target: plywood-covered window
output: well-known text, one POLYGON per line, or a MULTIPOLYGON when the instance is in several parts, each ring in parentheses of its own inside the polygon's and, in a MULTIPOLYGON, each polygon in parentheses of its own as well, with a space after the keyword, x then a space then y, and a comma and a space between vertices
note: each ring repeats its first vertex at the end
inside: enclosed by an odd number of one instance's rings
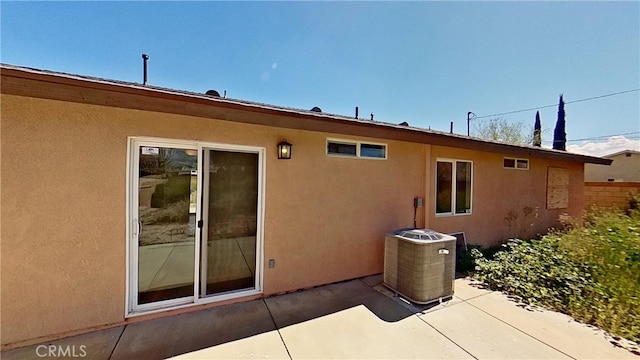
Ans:
POLYGON ((567 168, 549 167, 547 177, 547 209, 564 209, 569 207, 569 173, 567 168))

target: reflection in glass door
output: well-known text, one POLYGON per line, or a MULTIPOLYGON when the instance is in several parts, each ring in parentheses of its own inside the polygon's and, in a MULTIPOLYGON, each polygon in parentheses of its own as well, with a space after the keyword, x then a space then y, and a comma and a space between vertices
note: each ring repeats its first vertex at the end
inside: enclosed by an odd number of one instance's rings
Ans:
POLYGON ((254 288, 256 284, 256 247, 258 204, 258 153, 250 153, 205 149, 203 166, 205 170, 203 181, 204 195, 203 216, 204 221, 201 250, 201 280, 200 295, 205 296, 246 289, 254 288))
POLYGON ((128 310, 130 314, 192 303, 202 303, 261 293, 262 209, 263 196, 264 148, 211 144, 197 142, 146 138, 131 138, 130 205, 129 247, 128 310))
POLYGON ((194 249, 196 234, 195 218, 197 186, 197 151, 193 149, 182 149, 163 147, 139 146, 138 177, 138 284, 138 304, 142 304, 185 297, 194 296, 194 249))

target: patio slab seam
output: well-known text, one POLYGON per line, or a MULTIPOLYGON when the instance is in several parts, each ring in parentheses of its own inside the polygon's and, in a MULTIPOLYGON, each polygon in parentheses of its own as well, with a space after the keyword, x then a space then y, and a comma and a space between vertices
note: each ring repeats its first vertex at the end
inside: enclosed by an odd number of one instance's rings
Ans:
POLYGON ((492 294, 492 293, 496 291, 491 290, 490 291, 486 293, 473 296, 465 299, 455 295, 455 290, 453 297, 455 297, 461 300, 461 302, 466 302, 475 299, 492 294))
MULTIPOLYGON (((308 289, 307 293, 315 297, 314 304, 324 304, 330 295, 338 299, 338 311, 330 312, 308 312, 309 305, 300 309, 301 314, 310 320, 341 312, 341 310, 354 308, 353 304, 364 305, 382 321, 395 324, 396 320, 416 316, 433 331, 439 335, 462 357, 463 353, 474 359, 486 357, 485 347, 478 348, 466 338, 458 338, 454 328, 441 320, 452 313, 440 312, 458 304, 467 304, 471 307, 456 306, 454 311, 469 314, 479 310, 473 319, 487 318, 499 325, 495 328, 506 334, 506 329, 516 330, 513 337, 534 349, 539 349, 540 353, 556 353, 558 357, 565 356, 570 359, 584 358, 584 352, 575 352, 572 347, 565 348, 564 343, 556 342, 545 333, 540 333, 525 323, 513 320, 502 312, 492 312, 496 309, 500 311, 500 306, 488 306, 489 302, 503 301, 516 305, 520 304, 499 291, 486 290, 479 293, 469 287, 468 281, 461 283, 459 297, 454 295, 450 300, 430 308, 408 303, 399 295, 392 295, 390 291, 381 292, 378 288, 382 283, 377 277, 370 276, 318 287, 319 289, 308 289), (399 307, 404 309, 398 319, 379 313, 381 303, 388 307, 394 304, 393 308, 399 307), (351 297, 347 302, 346 295, 351 297)), ((301 324, 298 320, 292 322, 281 316, 288 314, 284 305, 301 301, 302 292, 288 294, 289 300, 275 301, 278 296, 261 298, 264 309, 260 318, 264 327, 276 330, 284 351, 280 348, 279 357, 291 360, 299 358, 300 344, 291 334, 291 329, 286 329, 291 325, 301 324)), ((113 330, 110 334, 104 330, 99 331, 105 339, 111 339, 109 346, 103 347, 101 358, 110 360, 114 359, 127 358, 128 350, 131 346, 131 336, 140 331, 140 327, 133 324, 124 324, 118 332, 113 330)), ((254 334, 262 334, 266 329, 259 332, 233 338, 211 346, 212 347, 250 337, 254 334)), ((277 347, 277 339, 272 332, 269 343, 277 347)), ((238 303, 229 306, 245 307, 247 303, 238 303)), ((258 301, 252 308, 261 307, 258 301)), ((522 307, 518 310, 513 313, 521 314, 522 307)), ((194 346, 194 351, 203 349, 194 346)), ((336 317, 326 317, 330 320, 336 317)), ((596 356, 600 358, 608 358, 603 356, 596 356)))
MULTIPOLYGON (((571 359, 575 359, 575 357, 570 355, 554 346, 503 320, 493 315, 480 307, 473 304, 472 301, 491 295, 497 291, 487 289, 483 289, 488 292, 478 294, 471 296, 465 296, 469 294, 458 295, 454 294, 448 301, 440 303, 440 306, 437 305, 431 308, 422 309, 418 306, 412 303, 406 301, 398 294, 393 294, 393 300, 409 310, 423 322, 433 329, 453 344, 472 357, 477 359, 478 357, 441 331, 434 325, 428 322, 426 317, 423 316, 465 303, 496 320, 500 323, 508 325, 508 327, 515 330, 526 337, 532 339, 536 342, 571 359)), ((360 280, 381 294, 387 296, 391 296, 382 292, 375 288, 381 284, 374 285, 369 284, 361 278, 360 280)))
POLYGON ((108 360, 111 360, 120 341, 121 340, 126 328, 127 328, 128 325, 126 325, 122 327, 122 330, 119 335, 117 339, 114 344, 113 348, 112 348, 110 353, 108 357, 108 360))
POLYGON ((453 344, 459 348, 470 356, 475 359, 479 358, 475 356, 466 349, 449 337, 434 326, 430 324, 424 319, 419 316, 419 314, 414 314, 415 318, 416 317, 434 330, 453 344))
MULTIPOLYGON (((463 301, 469 305, 477 309, 495 319, 503 323, 512 328, 529 337, 555 350, 572 359, 576 359, 576 358, 559 349, 552 345, 551 345, 544 341, 513 325, 499 318, 477 306, 467 301, 463 301)), ((471 298, 467 300, 472 300, 471 298)))
POLYGON ((265 306, 268 312, 272 322, 285 349, 290 360, 294 360, 293 359, 288 348, 286 343, 283 338, 279 328, 268 305, 264 298, 261 299, 265 306))
MULTIPOLYGON (((574 359, 576 358, 572 356, 554 346, 519 328, 497 317, 489 312, 474 304, 471 301, 482 297, 490 295, 497 292, 498 293, 503 294, 502 292, 486 289, 490 291, 483 294, 476 295, 465 299, 458 297, 456 297, 462 301, 459 303, 465 303, 477 309, 504 324, 533 339, 539 342, 544 345, 549 347, 570 358, 574 359)), ((453 303, 452 306, 456 305, 456 303, 453 303)), ((514 300, 509 299, 510 302, 514 300)))

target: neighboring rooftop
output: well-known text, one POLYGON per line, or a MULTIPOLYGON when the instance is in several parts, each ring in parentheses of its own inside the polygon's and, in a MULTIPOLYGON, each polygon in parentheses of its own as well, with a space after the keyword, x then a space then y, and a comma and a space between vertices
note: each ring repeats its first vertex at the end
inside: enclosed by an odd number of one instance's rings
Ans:
POLYGON ((478 150, 516 155, 575 161, 585 163, 609 165, 611 160, 602 158, 531 146, 511 144, 400 124, 369 120, 309 110, 304 110, 198 93, 135 83, 30 68, 0 63, 2 93, 92 104, 190 115, 223 120, 305 130, 329 132, 351 135, 372 137, 478 150), (101 99, 83 96, 76 91, 51 91, 41 86, 20 86, 9 80, 13 78, 31 82, 43 82, 67 89, 78 87, 103 92, 108 92, 113 95, 101 99), (143 98, 157 98, 163 103, 139 101, 143 98), (248 113, 261 113, 261 117, 249 116, 248 113), (228 110, 237 110, 243 113, 233 113, 228 110), (114 93, 126 95, 116 98, 114 93), (186 102, 195 106, 184 106, 186 102))
POLYGON ((586 182, 640 182, 640 151, 632 150, 625 150, 603 156, 604 159, 612 160, 611 166, 603 166, 592 164, 585 165, 584 175, 586 182))
POLYGON ((620 155, 624 155, 628 157, 634 155, 638 156, 639 154, 640 156, 640 151, 632 150, 626 149, 628 150, 625 150, 610 154, 602 156, 603 158, 607 158, 608 159, 616 157, 620 155))

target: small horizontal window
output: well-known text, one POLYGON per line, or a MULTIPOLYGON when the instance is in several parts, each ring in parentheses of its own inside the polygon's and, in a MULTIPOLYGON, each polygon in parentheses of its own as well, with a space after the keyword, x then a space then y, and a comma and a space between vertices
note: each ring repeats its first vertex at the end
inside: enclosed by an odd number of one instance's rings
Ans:
POLYGON ((387 145, 383 144, 365 143, 356 141, 342 140, 337 140, 327 139, 327 155, 349 157, 362 158, 385 159, 387 158, 387 145))
POLYGON ((381 158, 386 158, 386 145, 364 144, 364 143, 360 145, 360 157, 381 158))
POLYGON ((357 144, 353 144, 333 142, 329 141, 327 146, 327 150, 328 154, 340 155, 347 156, 356 156, 357 144))
POLYGON ((515 168, 515 159, 508 158, 504 158, 503 166, 506 168, 515 168))
POLYGON ((528 170, 529 168, 529 160, 527 159, 507 158, 503 158, 503 167, 506 168, 515 169, 528 170))

